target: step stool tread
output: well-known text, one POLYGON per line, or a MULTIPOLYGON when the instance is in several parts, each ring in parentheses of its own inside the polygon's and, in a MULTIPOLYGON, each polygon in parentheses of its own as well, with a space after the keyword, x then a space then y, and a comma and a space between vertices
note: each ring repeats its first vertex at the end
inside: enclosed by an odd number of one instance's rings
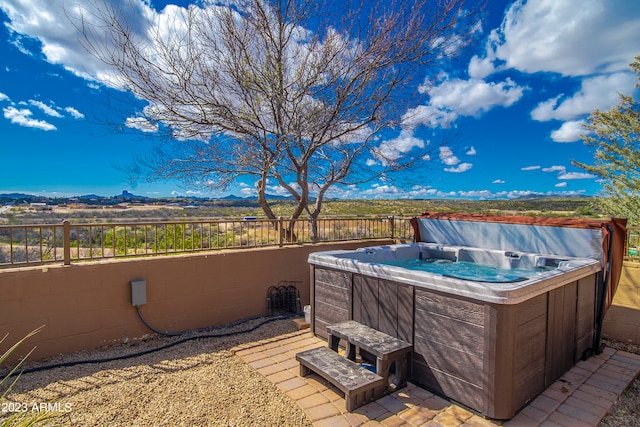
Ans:
MULTIPOLYGON (((327 330, 330 336, 340 339, 344 339, 351 343, 380 358, 385 359, 399 353, 405 353, 411 351, 413 346, 409 343, 367 326, 352 320, 332 325, 327 326, 327 330)), ((331 343, 332 339, 330 337, 330 344, 336 345, 338 343, 331 343)))
POLYGON ((303 365, 324 378, 329 381, 346 394, 352 394, 367 390, 384 385, 384 378, 361 366, 341 356, 327 347, 319 347, 296 354, 296 359, 303 365))

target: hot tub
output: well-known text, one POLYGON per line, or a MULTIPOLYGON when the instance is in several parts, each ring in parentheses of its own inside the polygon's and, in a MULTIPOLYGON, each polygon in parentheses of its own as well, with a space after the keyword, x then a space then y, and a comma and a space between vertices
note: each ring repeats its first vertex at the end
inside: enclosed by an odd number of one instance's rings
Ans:
POLYGON ((350 251, 333 251, 312 253, 308 260, 311 266, 312 330, 318 335, 327 337, 325 326, 347 320, 354 320, 413 344, 411 381, 469 407, 489 418, 508 419, 569 369, 592 347, 595 330, 596 292, 603 265, 596 259, 420 242, 418 243, 371 247, 350 251), (482 275, 475 277, 469 275, 475 265, 481 267, 482 275))

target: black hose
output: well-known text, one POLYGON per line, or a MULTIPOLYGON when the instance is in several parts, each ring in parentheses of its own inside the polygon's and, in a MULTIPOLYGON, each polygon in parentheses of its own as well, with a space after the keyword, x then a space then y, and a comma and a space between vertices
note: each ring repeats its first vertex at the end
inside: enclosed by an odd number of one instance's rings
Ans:
POLYGON ((138 315, 140 319, 144 324, 147 328, 156 333, 165 336, 179 336, 183 335, 187 332, 186 331, 178 332, 174 332, 162 331, 154 327, 149 323, 147 321, 142 314, 140 308, 141 307, 137 305, 136 307, 138 315))
MULTIPOLYGON (((24 373, 30 373, 43 371, 57 368, 74 366, 84 364, 95 364, 128 359, 145 355, 162 350, 193 340, 211 338, 227 337, 243 333, 249 333, 266 324, 277 320, 281 320, 297 316, 297 314, 293 315, 283 315, 268 318, 262 322, 253 326, 248 329, 239 331, 220 333, 213 333, 202 335, 191 336, 159 347, 125 355, 106 358, 92 359, 66 362, 20 370, 20 372, 14 372, 6 376, 8 377, 18 375, 24 373)), ((235 326, 259 318, 261 316, 246 319, 223 326, 225 327, 235 326)), ((193 333, 199 331, 184 331, 171 336, 183 335, 187 333, 193 333)), ((145 325, 155 331, 155 329, 150 327, 145 320, 145 325)), ((168 333, 157 332, 163 335, 168 333)))

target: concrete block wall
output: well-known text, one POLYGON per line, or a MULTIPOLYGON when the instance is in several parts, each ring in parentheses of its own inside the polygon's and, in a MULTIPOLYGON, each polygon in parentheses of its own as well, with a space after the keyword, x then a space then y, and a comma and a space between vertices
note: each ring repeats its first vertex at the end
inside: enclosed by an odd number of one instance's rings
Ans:
POLYGON ((607 312, 603 324, 603 336, 627 343, 640 345, 640 262, 624 262, 621 276, 619 284, 611 306, 607 312))
POLYGON ((12 362, 37 346, 30 359, 37 360, 58 354, 93 348, 139 338, 152 332, 144 326, 131 303, 131 280, 146 280, 147 303, 140 308, 143 315, 156 329, 173 332, 220 325, 258 315, 268 314, 267 291, 270 286, 276 286, 282 281, 298 281, 302 305, 309 304, 310 292, 308 256, 311 252, 339 249, 353 249, 365 246, 394 243, 389 240, 376 240, 273 248, 261 248, 182 255, 77 263, 67 266, 57 265, 0 270, 0 338, 9 332, 9 337, 0 346, 0 355, 11 345, 39 326, 44 325, 43 330, 26 342, 14 355, 12 362))

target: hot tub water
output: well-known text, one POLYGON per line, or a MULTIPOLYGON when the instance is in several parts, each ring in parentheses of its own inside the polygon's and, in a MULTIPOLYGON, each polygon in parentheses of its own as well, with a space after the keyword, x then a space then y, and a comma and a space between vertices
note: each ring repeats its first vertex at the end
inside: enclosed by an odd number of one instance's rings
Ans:
POLYGON ((416 259, 405 258, 381 262, 381 264, 405 268, 411 270, 422 271, 440 275, 446 277, 488 283, 509 283, 525 281, 534 276, 539 275, 546 271, 552 270, 552 267, 538 267, 534 270, 528 269, 510 269, 466 261, 455 262, 450 260, 442 259, 416 259))

